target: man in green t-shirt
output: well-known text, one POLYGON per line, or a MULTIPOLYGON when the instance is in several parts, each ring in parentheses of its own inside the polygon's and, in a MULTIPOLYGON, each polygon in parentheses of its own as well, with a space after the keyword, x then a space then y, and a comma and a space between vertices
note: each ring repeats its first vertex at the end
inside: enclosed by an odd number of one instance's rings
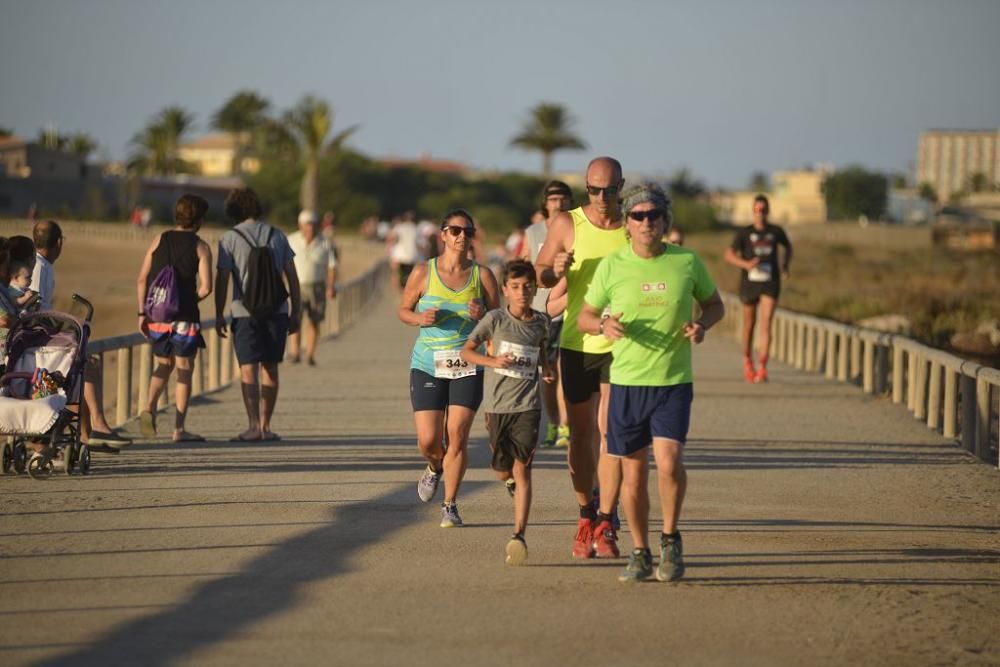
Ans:
POLYGON ((687 435, 692 397, 691 345, 702 342, 705 332, 724 316, 724 306, 713 281, 700 258, 689 250, 662 242, 672 223, 671 201, 656 184, 642 184, 623 194, 622 203, 629 243, 602 260, 589 287, 577 322, 580 331, 594 335, 601 334, 614 343, 610 376, 611 389, 608 414, 607 454, 622 460, 622 500, 634 544, 629 564, 619 579, 624 582, 643 580, 653 575, 652 557, 648 544, 648 450, 651 444, 656 461, 664 524, 661 539, 661 562, 655 574, 660 581, 675 581, 684 574, 682 544, 677 524, 686 488, 686 474, 681 455, 687 435), (698 321, 691 318, 696 301, 703 311, 698 321))

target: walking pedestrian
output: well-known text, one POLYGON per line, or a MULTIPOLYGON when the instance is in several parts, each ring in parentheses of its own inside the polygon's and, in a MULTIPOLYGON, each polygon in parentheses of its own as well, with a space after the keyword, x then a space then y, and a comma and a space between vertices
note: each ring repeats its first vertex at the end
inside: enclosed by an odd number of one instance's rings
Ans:
MULTIPOLYGON (((621 203, 627 219, 628 245, 607 256, 597 267, 578 318, 579 330, 613 342, 607 444, 608 455, 622 462, 622 500, 634 547, 627 567, 618 579, 627 583, 652 577, 652 558, 648 543, 648 451, 651 446, 657 463, 657 479, 663 519, 660 562, 655 574, 660 581, 675 581, 684 574, 682 540, 677 526, 688 481, 681 454, 687 437, 693 396, 692 345, 702 342, 707 331, 724 316, 724 306, 715 285, 701 259, 689 250, 663 242, 662 237, 672 224, 671 201, 656 184, 642 184, 625 192, 621 203), (702 315, 692 322, 693 304, 700 304, 702 315)), ((602 487, 613 482, 611 475, 601 479, 602 487)))
MULTIPOLYGON (((336 279, 337 261, 335 253, 326 236, 318 232, 316 216, 311 210, 303 210, 298 217, 298 230, 288 236, 288 242, 294 254, 294 261, 300 284, 303 314, 302 328, 305 332, 306 361, 310 367, 316 365, 315 356, 320 326, 325 319, 327 302, 336 298, 336 279)), ((290 363, 299 363, 301 359, 301 332, 289 334, 290 363)))
POLYGON ((172 442, 202 442, 205 438, 186 430, 185 424, 192 387, 192 376, 196 354, 206 346, 201 331, 199 302, 208 297, 212 289, 212 254, 209 245, 197 236, 208 210, 208 201, 196 195, 184 194, 175 203, 175 227, 154 239, 146 252, 137 278, 138 314, 138 329, 151 341, 156 367, 150 379, 147 403, 139 416, 142 435, 150 439, 156 435, 157 404, 175 367, 177 371, 175 390, 175 418, 172 442), (166 270, 174 271, 178 310, 169 321, 158 321, 145 305, 154 280, 166 270))
POLYGON ((277 441, 281 438, 270 429, 279 391, 279 365, 284 356, 287 334, 298 332, 301 309, 299 282, 294 263, 294 255, 283 232, 259 220, 261 207, 257 194, 250 188, 240 188, 229 192, 225 204, 225 212, 235 225, 219 239, 215 284, 216 330, 221 337, 228 335, 224 314, 230 278, 234 284, 231 305, 233 345, 240 368, 242 393, 249 426, 230 441, 277 441))
POLYGON ((441 527, 455 527, 463 525, 457 506, 457 496, 467 465, 467 445, 472 422, 483 398, 483 371, 461 358, 461 350, 476 324, 487 312, 499 306, 498 286, 492 271, 468 258, 468 250, 477 231, 472 215, 463 209, 454 209, 445 214, 439 227, 444 249, 441 255, 414 267, 407 279, 398 310, 399 319, 405 324, 419 328, 410 363, 410 397, 414 415, 418 446, 428 464, 417 485, 418 496, 422 502, 431 502, 443 476, 445 487, 441 527))

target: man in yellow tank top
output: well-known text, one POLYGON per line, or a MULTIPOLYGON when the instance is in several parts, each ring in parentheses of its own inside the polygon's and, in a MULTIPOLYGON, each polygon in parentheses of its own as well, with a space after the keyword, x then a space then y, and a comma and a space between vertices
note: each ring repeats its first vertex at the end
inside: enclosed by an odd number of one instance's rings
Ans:
POLYGON ((590 162, 585 175, 589 204, 559 215, 552 221, 546 241, 539 253, 536 265, 538 281, 543 287, 553 287, 564 275, 567 280, 567 304, 560 344, 560 362, 570 430, 569 467, 580 515, 572 553, 576 558, 618 557, 617 537, 611 515, 616 505, 621 479, 621 461, 606 455, 606 428, 608 399, 610 394, 609 373, 611 361, 611 343, 603 337, 580 333, 576 321, 586 293, 597 266, 604 257, 627 243, 620 211, 619 194, 624 183, 620 162, 610 157, 598 157, 590 162), (605 483, 602 489, 600 512, 592 505, 596 469, 605 483))

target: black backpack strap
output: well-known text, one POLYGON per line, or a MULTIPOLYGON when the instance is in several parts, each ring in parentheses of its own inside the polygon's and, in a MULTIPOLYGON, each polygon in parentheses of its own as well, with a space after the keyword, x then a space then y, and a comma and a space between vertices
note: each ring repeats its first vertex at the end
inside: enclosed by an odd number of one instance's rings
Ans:
MULTIPOLYGON (((245 234, 241 231, 234 227, 232 231, 236 233, 252 248, 258 247, 250 238, 250 237, 245 234)), ((270 237, 270 233, 269 235, 268 239, 270 237)))

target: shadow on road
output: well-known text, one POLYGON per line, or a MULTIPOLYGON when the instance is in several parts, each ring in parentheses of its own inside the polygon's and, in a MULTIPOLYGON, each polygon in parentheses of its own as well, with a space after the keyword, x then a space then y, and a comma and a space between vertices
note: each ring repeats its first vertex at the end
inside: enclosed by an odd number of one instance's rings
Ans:
MULTIPOLYGON (((383 539, 387 534, 413 524, 426 506, 417 501, 413 484, 407 483, 396 491, 369 499, 351 502, 338 508, 328 523, 277 545, 266 554, 251 561, 242 570, 204 584, 185 602, 124 625, 83 649, 38 663, 55 666, 132 664, 146 667, 171 664, 201 648, 218 643, 273 615, 293 609, 307 584, 342 574, 352 569, 352 557, 361 549, 383 539)), ((484 483, 466 481, 462 488, 467 495, 484 483)))

